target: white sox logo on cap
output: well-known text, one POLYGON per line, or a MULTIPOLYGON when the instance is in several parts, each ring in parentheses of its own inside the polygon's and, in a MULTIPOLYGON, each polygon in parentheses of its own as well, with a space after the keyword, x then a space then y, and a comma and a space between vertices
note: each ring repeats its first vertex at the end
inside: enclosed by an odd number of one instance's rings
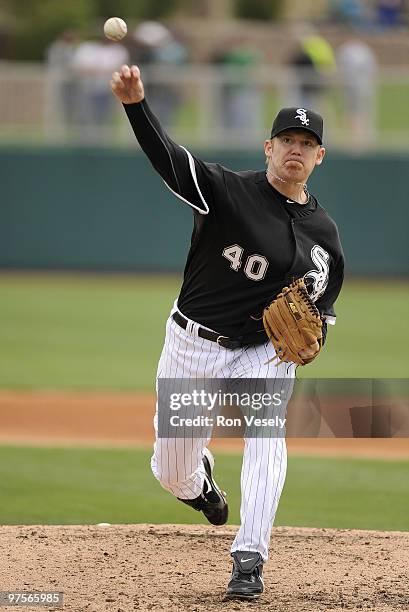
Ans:
POLYGON ((286 130, 295 129, 304 129, 313 133, 316 137, 319 144, 322 145, 323 127, 323 120, 321 116, 310 109, 293 107, 281 109, 274 120, 271 132, 271 138, 275 137, 280 133, 286 130))
POLYGON ((301 123, 304 125, 309 125, 309 120, 306 113, 307 113, 306 109, 300 108, 299 107, 296 111, 297 113, 295 116, 296 119, 300 119, 301 123))

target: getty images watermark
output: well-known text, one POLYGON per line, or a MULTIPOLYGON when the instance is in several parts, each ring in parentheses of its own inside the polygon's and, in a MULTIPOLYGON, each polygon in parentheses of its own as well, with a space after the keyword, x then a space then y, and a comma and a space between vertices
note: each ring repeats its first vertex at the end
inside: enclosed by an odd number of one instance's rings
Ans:
POLYGON ((158 436, 163 438, 198 437, 313 437, 380 438, 409 437, 409 379, 403 379, 170 379, 158 379, 158 405, 157 416, 158 436))
MULTIPOLYGON (((275 393, 223 392, 219 390, 214 393, 201 389, 194 389, 190 392, 171 393, 169 399, 169 406, 171 411, 179 411, 185 408, 199 408, 208 412, 218 412, 222 409, 240 406, 243 408, 257 412, 265 408, 278 407, 283 405, 284 390, 275 393)), ((193 417, 171 414, 169 420, 171 427, 211 427, 215 426, 224 427, 240 427, 244 424, 248 427, 278 427, 282 429, 285 427, 286 418, 281 418, 278 414, 267 417, 260 417, 255 414, 244 414, 242 416, 230 417, 226 414, 217 414, 213 415, 205 414, 199 414, 193 417)))
POLYGON ((284 437, 286 425, 286 408, 293 385, 293 380, 276 381, 273 385, 270 381, 255 379, 207 379, 203 380, 185 379, 158 379, 158 437, 205 437, 209 436, 224 437, 240 437, 244 435, 248 437, 284 437))

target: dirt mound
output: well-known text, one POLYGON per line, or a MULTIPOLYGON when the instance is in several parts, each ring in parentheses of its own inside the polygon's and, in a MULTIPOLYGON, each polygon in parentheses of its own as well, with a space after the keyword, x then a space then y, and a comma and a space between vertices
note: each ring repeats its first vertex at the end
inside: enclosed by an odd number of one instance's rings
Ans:
MULTIPOLYGON (((2 590, 47 591, 64 591, 64 611, 81 612, 125 612, 154 610, 204 612, 257 609, 267 611, 306 612, 357 611, 396 612, 409 610, 408 575, 409 533, 277 527, 273 531, 270 559, 264 570, 266 592, 258 602, 224 602, 224 592, 230 571, 229 548, 236 530, 234 526, 222 527, 179 525, 113 525, 109 526, 0 526, 0 582, 2 590)), ((25 607, 26 612, 35 612, 39 607, 25 607)), ((8 611, 16 608, 4 607, 8 611)))

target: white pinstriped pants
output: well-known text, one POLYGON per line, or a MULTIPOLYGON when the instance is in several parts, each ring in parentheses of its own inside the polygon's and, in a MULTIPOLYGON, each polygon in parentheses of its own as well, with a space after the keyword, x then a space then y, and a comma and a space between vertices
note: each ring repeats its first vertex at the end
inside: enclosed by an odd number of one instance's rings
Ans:
MULTIPOLYGON (((198 325, 190 320, 186 330, 177 325, 170 315, 166 327, 166 337, 158 368, 157 378, 269 378, 272 382, 276 378, 281 387, 283 379, 288 379, 288 398, 291 394, 295 373, 295 364, 265 363, 276 355, 272 343, 232 350, 226 349, 215 343, 201 338, 197 334, 198 325)), ((285 479, 287 462, 285 437, 248 438, 245 441, 241 477, 241 525, 231 547, 231 553, 238 550, 260 553, 266 562, 268 556, 268 550, 271 531, 285 479)), ((157 436, 157 412, 154 420, 156 439, 151 464, 153 473, 164 488, 179 498, 194 499, 202 493, 204 478, 204 468, 202 460, 202 450, 210 442, 208 438, 189 437, 177 438, 161 438, 157 436)))

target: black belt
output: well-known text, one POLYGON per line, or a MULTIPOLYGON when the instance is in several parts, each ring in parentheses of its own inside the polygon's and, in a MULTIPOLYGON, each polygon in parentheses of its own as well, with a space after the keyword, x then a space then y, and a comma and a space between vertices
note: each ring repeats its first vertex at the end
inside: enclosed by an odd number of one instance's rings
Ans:
MULTIPOLYGON (((216 343, 225 348, 233 350, 243 346, 239 340, 234 340, 226 336, 220 335, 217 333, 206 329, 202 327, 199 327, 198 332, 198 336, 202 338, 216 343)), ((188 320, 177 311, 172 315, 173 320, 182 328, 186 329, 188 324, 188 320)))

